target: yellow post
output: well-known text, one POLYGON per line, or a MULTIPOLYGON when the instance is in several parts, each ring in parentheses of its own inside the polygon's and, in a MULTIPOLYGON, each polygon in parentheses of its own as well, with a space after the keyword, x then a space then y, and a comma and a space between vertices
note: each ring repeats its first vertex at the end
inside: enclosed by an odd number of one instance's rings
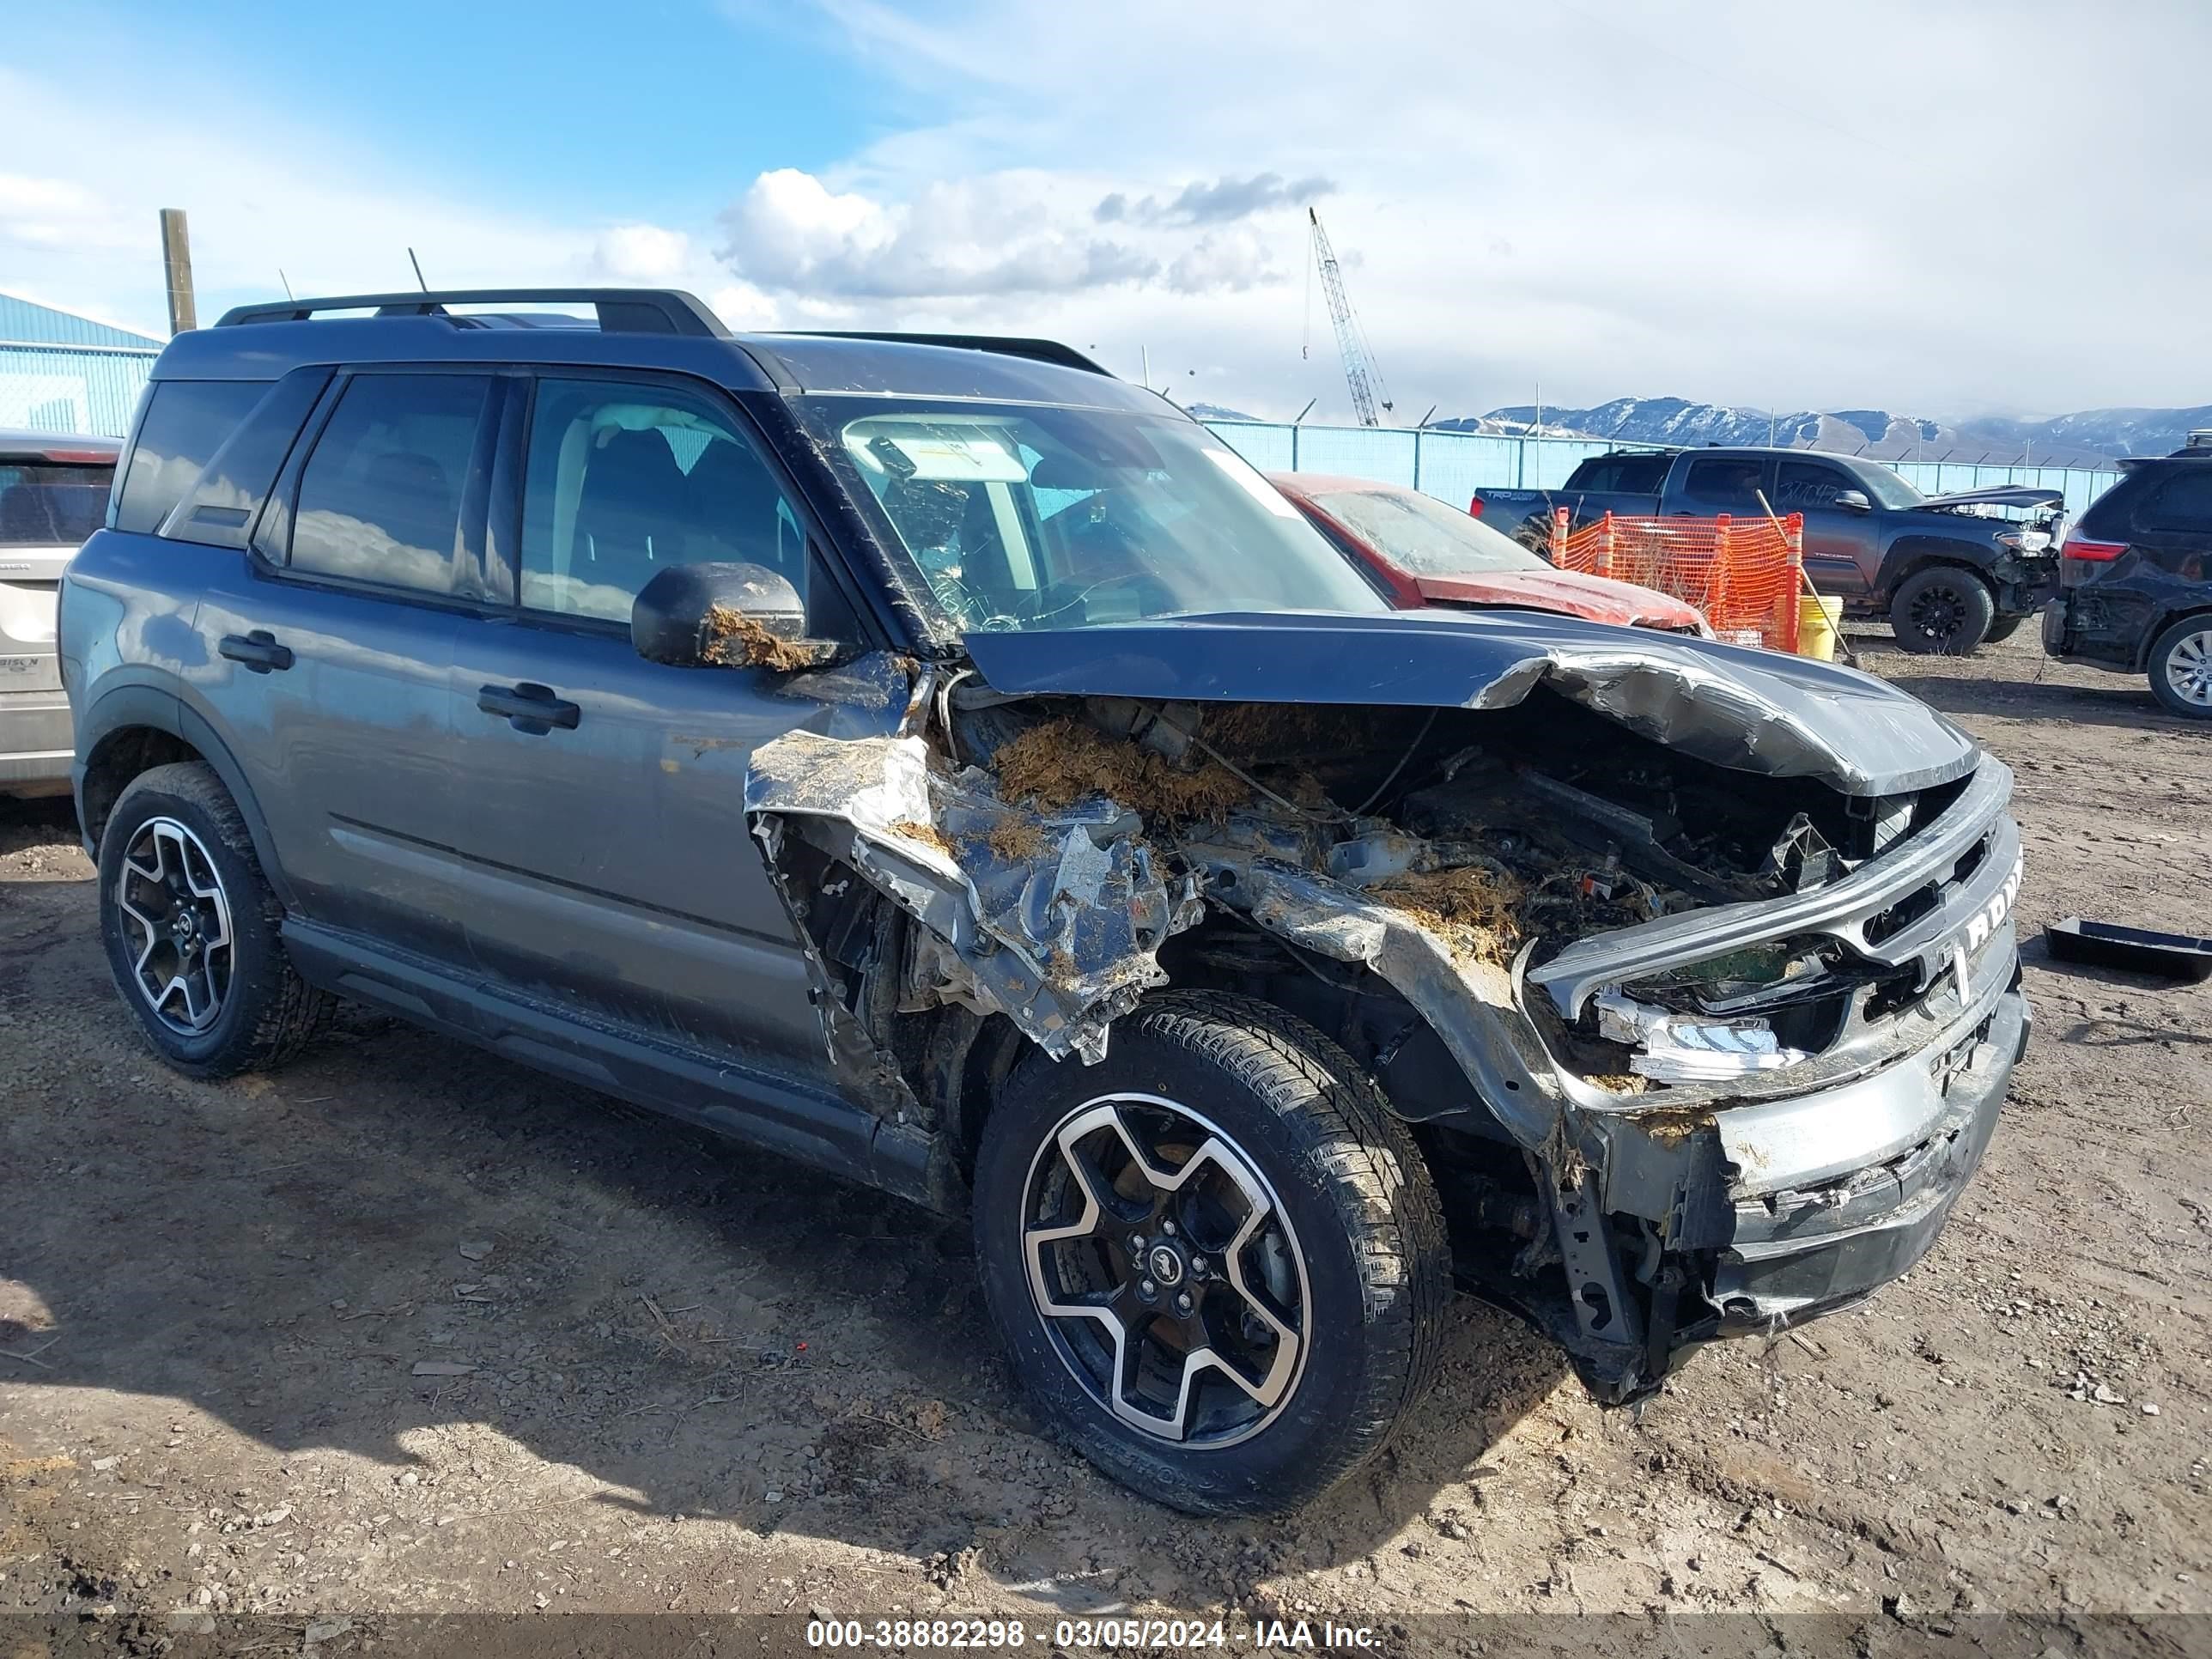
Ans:
POLYGON ((1793 513, 1783 524, 1789 569, 1789 580, 1779 602, 1780 613, 1777 618, 1788 649, 1794 653, 1799 652, 1802 610, 1796 600, 1803 583, 1802 539, 1802 514, 1793 513))

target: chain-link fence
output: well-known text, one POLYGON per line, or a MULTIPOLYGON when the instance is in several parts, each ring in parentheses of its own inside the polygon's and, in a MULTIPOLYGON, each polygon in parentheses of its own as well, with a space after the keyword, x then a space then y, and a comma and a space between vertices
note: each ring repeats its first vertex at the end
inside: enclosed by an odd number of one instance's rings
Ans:
MULTIPOLYGON (((1407 485, 1463 507, 1480 489, 1555 489, 1563 486, 1579 462, 1591 456, 1623 450, 1649 450, 1657 447, 1604 441, 1490 436, 1449 430, 1330 427, 1222 421, 1207 423, 1224 441, 1262 471, 1335 473, 1407 485)), ((2116 470, 1917 462, 1885 463, 1919 489, 1931 495, 2012 483, 2063 490, 2069 516, 2076 516, 2119 475, 2116 470)))

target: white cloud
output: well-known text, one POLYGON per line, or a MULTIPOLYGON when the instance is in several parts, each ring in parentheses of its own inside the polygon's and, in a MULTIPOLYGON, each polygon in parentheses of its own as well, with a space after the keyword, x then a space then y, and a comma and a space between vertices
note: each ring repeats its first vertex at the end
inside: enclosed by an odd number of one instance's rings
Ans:
POLYGON ((1059 293, 1141 281, 1158 273, 1158 260, 1129 242, 1104 235, 1054 207, 1047 182, 1023 173, 994 173, 949 183, 926 183, 909 200, 886 204, 859 191, 834 191, 814 175, 791 168, 763 173, 724 214, 722 258, 738 275, 769 291, 840 301, 903 301, 1059 293))
POLYGON ((634 223, 611 227, 599 234, 593 245, 592 264, 611 281, 644 285, 666 283, 684 274, 697 263, 690 238, 685 233, 649 224, 634 223))
POLYGON ((1168 285, 1180 294, 1194 294, 1222 290, 1240 291, 1285 279, 1266 240, 1246 228, 1206 234, 1174 260, 1167 272, 1168 285))
MULTIPOLYGON (((1964 0, 1936 10, 1899 0, 1778 9, 1759 0, 1504 8, 1425 0, 1346 11, 1339 0, 1120 0, 1110 9, 1006 0, 817 0, 868 65, 902 79, 905 103, 931 113, 823 176, 889 212, 1019 159, 1031 177, 1098 185, 1103 229, 1129 231, 1143 203, 1156 222, 1191 180, 1315 179, 1334 186, 1322 205, 1358 307, 1403 409, 1480 410, 1506 401, 1595 401, 1621 393, 1920 410, 2202 402, 2212 380, 2212 334, 2186 328, 2212 260, 2212 198, 2197 186, 2196 81, 2212 54, 2212 11, 2186 0, 2156 0, 2118 27, 2090 27, 2059 0, 1964 0)), ((1039 293, 993 313, 1009 331, 1069 330, 1133 373, 1138 350, 1217 367, 1200 396, 1282 413, 1319 394, 1322 417, 1348 405, 1316 296, 1307 331, 1303 215, 1288 204, 1239 222, 1289 281, 1268 283, 1250 250, 1175 248, 1146 282, 1065 299, 1039 293)))
POLYGON ((280 295, 283 281, 301 295, 414 289, 407 249, 415 248, 433 285, 452 287, 608 283, 690 287, 737 328, 773 325, 778 309, 764 295, 732 276, 693 234, 647 223, 561 223, 462 198, 353 150, 336 134, 182 121, 161 101, 104 97, 91 120, 81 90, 0 68, 0 102, 21 133, 70 135, 20 146, 12 156, 26 171, 0 176, 0 285, 49 304, 161 337, 167 333, 157 210, 179 204, 188 209, 200 319, 206 323, 233 304, 280 295))
MULTIPOLYGON (((814 10, 723 0, 846 54, 884 129, 856 153, 803 172, 757 152, 690 216, 531 215, 380 154, 372 137, 202 119, 146 88, 0 71, 0 103, 19 137, 0 181, 0 283, 156 332, 161 325, 155 208, 189 207, 204 312, 275 291, 280 265, 299 292, 411 287, 408 245, 438 284, 605 281, 689 285, 737 326, 929 326, 1056 335, 1133 376, 1146 362, 1182 394, 1285 415, 1318 394, 1320 419, 1348 411, 1328 323, 1311 288, 1304 202, 1317 198, 1400 410, 1454 413, 1534 398, 1560 404, 1659 393, 1787 406, 1880 406, 1919 413, 2202 402, 2212 383, 2212 334, 2191 326, 2212 260, 2212 198, 2197 185, 2198 80, 2212 53, 2212 12, 2196 0, 2145 0, 2124 27, 2089 26, 2059 0, 1867 0, 1789 8, 1749 0, 1494 7, 1420 0, 1346 9, 1339 0, 813 0, 814 10)), ((738 35, 695 46, 744 56, 738 35)))
POLYGON ((115 207, 80 180, 0 173, 0 246, 47 248, 70 246, 112 248, 122 246, 129 234, 115 207))

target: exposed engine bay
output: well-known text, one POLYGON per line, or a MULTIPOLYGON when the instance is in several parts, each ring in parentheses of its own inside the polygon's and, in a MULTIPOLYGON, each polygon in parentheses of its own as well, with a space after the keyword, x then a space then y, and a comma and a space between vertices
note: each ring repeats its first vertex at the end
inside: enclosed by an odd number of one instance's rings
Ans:
POLYGON ((1258 996, 1308 1020, 1368 1068, 1419 1138, 1448 1204, 1464 1279, 1531 1313, 1573 1352, 1602 1397, 1628 1398, 1655 1386, 1675 1347, 1724 1320, 1706 1262, 1735 1232, 1719 1112, 1865 1076, 1920 1047, 1967 999, 1970 977, 1946 898, 1992 857, 2014 866, 1984 942, 2008 921, 2018 852, 1990 823, 2006 781, 1995 763, 1917 787, 1854 794, 1802 769, 1731 767, 1644 734, 1567 689, 1538 684, 1504 708, 1419 708, 1004 692, 962 669, 916 690, 897 734, 848 739, 797 731, 755 751, 747 804, 774 878, 815 949, 831 1054, 897 1120, 959 1139, 967 1091, 990 1083, 994 1032, 1078 1066, 1104 1055, 1116 1021, 1157 985, 1205 985, 1258 996))

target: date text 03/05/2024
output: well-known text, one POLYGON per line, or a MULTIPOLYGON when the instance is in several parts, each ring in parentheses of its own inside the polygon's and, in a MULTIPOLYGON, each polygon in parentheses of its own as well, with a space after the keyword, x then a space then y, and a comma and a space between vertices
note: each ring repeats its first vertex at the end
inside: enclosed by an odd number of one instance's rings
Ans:
POLYGON ((1367 1650, 1376 1645, 1376 1634, 1370 1626, 1338 1625, 1329 1620, 1261 1620, 1246 1628, 1229 1628, 1222 1620, 1066 1619, 1033 1628, 1019 1619, 841 1620, 810 1620, 805 1636, 809 1647, 828 1650, 908 1650, 923 1648, 1004 1650, 1047 1644, 1062 1650, 1140 1648, 1166 1650, 1237 1648, 1258 1650, 1367 1650))

